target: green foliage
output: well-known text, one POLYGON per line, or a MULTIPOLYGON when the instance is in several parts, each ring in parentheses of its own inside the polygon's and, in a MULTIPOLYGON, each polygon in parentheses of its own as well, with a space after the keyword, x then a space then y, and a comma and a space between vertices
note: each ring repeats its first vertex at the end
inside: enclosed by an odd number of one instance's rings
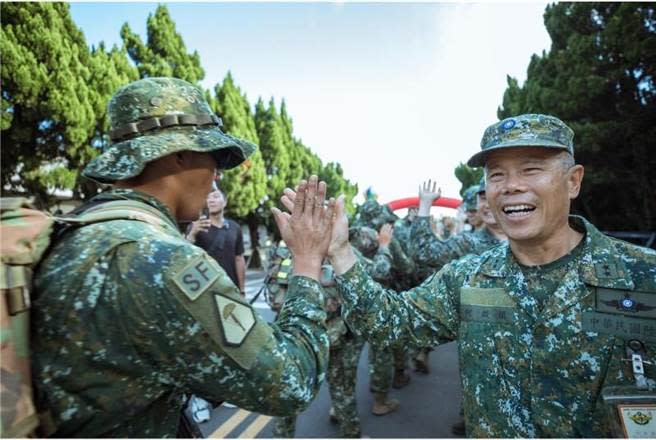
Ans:
MULTIPOLYGON (((239 218, 244 218, 257 209, 266 194, 267 179, 261 152, 257 150, 245 163, 234 169, 226 171, 220 185, 229 200, 228 207, 228 215, 239 218)), ((215 87, 215 100, 216 110, 223 120, 225 131, 232 135, 259 144, 259 139, 255 127, 255 122, 246 97, 234 83, 232 75, 228 73, 222 84, 215 87)))
POLYGON ((108 53, 102 47, 95 51, 90 51, 82 33, 71 19, 68 5, 64 3, 4 3, 2 7, 0 49, 2 53, 2 185, 12 190, 24 189, 35 195, 37 204, 46 206, 52 203, 52 189, 75 189, 78 193, 83 190, 77 173, 98 151, 91 146, 92 140, 102 138, 102 130, 106 125, 103 110, 116 85, 126 82, 135 75, 125 61, 120 60, 121 52, 115 48, 108 53))
POLYGON ((573 202, 573 210, 587 217, 600 228, 607 230, 654 230, 656 226, 656 198, 652 196, 656 183, 656 105, 656 88, 654 82, 656 63, 656 16, 654 3, 559 3, 547 7, 544 17, 546 26, 552 40, 550 52, 533 56, 528 67, 526 83, 520 88, 515 79, 509 78, 502 105, 498 111, 499 118, 530 112, 553 114, 564 120, 575 132, 575 151, 577 162, 585 166, 585 177, 580 196, 573 202))
POLYGON ((145 45, 139 36, 133 33, 127 23, 121 27, 121 36, 130 57, 138 67, 141 78, 147 77, 170 76, 186 80, 195 84, 204 78, 204 71, 200 63, 200 57, 196 51, 189 55, 181 35, 176 30, 175 25, 165 5, 159 5, 154 14, 150 14, 147 20, 147 41, 145 45))
POLYGON ((460 163, 455 169, 454 173, 457 179, 461 182, 462 186, 459 192, 460 196, 463 197, 466 190, 473 185, 479 184, 480 180, 483 176, 484 172, 483 168, 473 168, 464 163, 460 163))

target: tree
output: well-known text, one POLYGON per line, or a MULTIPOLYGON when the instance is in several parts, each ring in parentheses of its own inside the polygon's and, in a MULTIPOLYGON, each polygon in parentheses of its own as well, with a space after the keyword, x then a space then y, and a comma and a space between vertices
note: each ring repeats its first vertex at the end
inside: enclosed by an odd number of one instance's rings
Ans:
POLYGON ((269 219, 269 209, 277 204, 277 201, 285 188, 290 182, 289 176, 290 172, 290 155, 285 140, 285 135, 284 130, 280 123, 280 119, 273 98, 266 109, 262 100, 259 98, 256 104, 254 117, 258 136, 260 149, 264 162, 268 180, 267 185, 267 199, 263 216, 265 219, 269 219))
POLYGON ((171 18, 166 6, 159 5, 154 14, 149 14, 147 21, 147 44, 143 43, 140 37, 132 32, 126 21, 121 29, 121 36, 130 57, 137 66, 141 78, 161 76, 169 76, 179 78, 195 84, 204 78, 204 71, 200 63, 200 58, 197 52, 188 53, 182 37, 176 30, 174 22, 171 18))
MULTIPOLYGON (((228 213, 237 218, 245 218, 260 206, 266 193, 266 186, 267 178, 261 151, 258 149, 244 164, 225 173, 221 186, 229 200, 228 213)), ((216 105, 216 110, 223 120, 224 131, 236 137, 258 144, 259 139, 255 126, 255 122, 247 98, 235 84, 232 75, 228 73, 222 84, 215 87, 216 105)))
POLYGON ((106 124, 105 110, 110 94, 120 85, 136 75, 127 64, 124 53, 114 47, 109 53, 101 46, 98 50, 90 51, 82 33, 71 19, 68 5, 64 3, 6 3, 2 7, 0 49, 3 55, 2 72, 2 186, 11 190, 24 191, 35 196, 35 203, 43 209, 53 203, 52 195, 53 189, 74 189, 78 193, 84 192, 83 183, 79 178, 79 170, 99 152, 92 144, 94 140, 101 141, 106 124))
POLYGON ((459 192, 461 197, 463 197, 466 190, 473 185, 477 185, 480 181, 483 176, 484 172, 482 168, 473 168, 461 162, 455 169, 454 173, 456 178, 461 182, 462 186, 459 192))
POLYGON ((348 180, 343 177, 343 171, 341 165, 335 162, 329 162, 324 166, 319 174, 320 179, 326 181, 327 187, 327 194, 335 197, 341 194, 345 195, 345 204, 346 212, 352 215, 355 211, 355 207, 353 204, 353 198, 358 194, 358 188, 357 184, 351 184, 348 180))
POLYGON ((654 230, 656 226, 656 198, 651 195, 656 185, 656 91, 654 76, 656 65, 656 17, 654 3, 561 3, 548 6, 544 15, 545 24, 552 41, 551 51, 532 57, 528 67, 526 82, 520 87, 515 79, 509 77, 502 105, 498 110, 499 118, 530 112, 555 114, 575 131, 575 155, 578 162, 584 165, 586 174, 580 195, 573 205, 573 211, 582 214, 603 230, 654 230))
MULTIPOLYGON (((229 200, 227 211, 229 215, 245 221, 248 225, 250 234, 253 254, 252 264, 259 267, 258 238, 257 229, 261 221, 262 213, 261 205, 266 201, 267 187, 267 178, 261 151, 259 149, 241 165, 231 170, 226 171, 220 185, 229 200)), ((215 97, 212 101, 215 106, 215 111, 221 116, 224 126, 224 131, 236 137, 258 144, 259 139, 255 126, 255 121, 250 109, 250 105, 245 94, 242 94, 240 88, 236 86, 229 71, 222 84, 215 86, 215 97)))

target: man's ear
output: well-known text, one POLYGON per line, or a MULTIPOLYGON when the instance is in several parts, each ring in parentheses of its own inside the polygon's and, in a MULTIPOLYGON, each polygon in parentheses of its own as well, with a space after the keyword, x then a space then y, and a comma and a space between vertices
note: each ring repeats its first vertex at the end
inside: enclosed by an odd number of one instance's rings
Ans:
POLYGON ((568 174, 567 178, 568 182, 568 188, 569 196, 570 200, 576 199, 579 194, 581 185, 584 175, 584 167, 579 164, 573 166, 568 170, 568 174))

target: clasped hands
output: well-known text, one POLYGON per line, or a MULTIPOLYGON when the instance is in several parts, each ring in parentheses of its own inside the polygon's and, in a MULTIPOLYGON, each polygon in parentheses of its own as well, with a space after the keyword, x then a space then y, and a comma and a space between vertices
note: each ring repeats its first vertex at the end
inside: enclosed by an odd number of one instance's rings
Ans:
POLYGON ((355 263, 355 257, 348 241, 348 221, 344 209, 344 197, 340 196, 337 200, 331 198, 326 203, 326 185, 324 181, 319 181, 317 176, 312 176, 306 181, 302 179, 295 191, 289 188, 285 188, 281 201, 283 205, 289 212, 282 211, 277 208, 272 208, 272 213, 282 237, 293 256, 293 275, 302 275, 316 280, 320 279, 321 266, 325 256, 329 257, 336 273, 341 275, 355 263))

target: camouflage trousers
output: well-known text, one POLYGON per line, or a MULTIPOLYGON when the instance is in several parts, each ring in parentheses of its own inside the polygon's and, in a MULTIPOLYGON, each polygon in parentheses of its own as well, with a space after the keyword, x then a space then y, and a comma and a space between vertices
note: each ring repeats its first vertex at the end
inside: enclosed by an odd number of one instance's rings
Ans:
MULTIPOLYGON (((357 410, 356 393, 357 368, 364 341, 349 332, 335 344, 331 345, 327 377, 332 404, 340 427, 341 436, 345 438, 357 438, 361 437, 360 421, 357 410)), ((273 436, 279 438, 293 438, 295 432, 296 416, 279 417, 274 420, 273 436)))
POLYGON ((374 393, 388 393, 392 386, 394 365, 394 358, 393 349, 389 348, 381 349, 375 346, 369 345, 369 367, 370 391, 374 393))

